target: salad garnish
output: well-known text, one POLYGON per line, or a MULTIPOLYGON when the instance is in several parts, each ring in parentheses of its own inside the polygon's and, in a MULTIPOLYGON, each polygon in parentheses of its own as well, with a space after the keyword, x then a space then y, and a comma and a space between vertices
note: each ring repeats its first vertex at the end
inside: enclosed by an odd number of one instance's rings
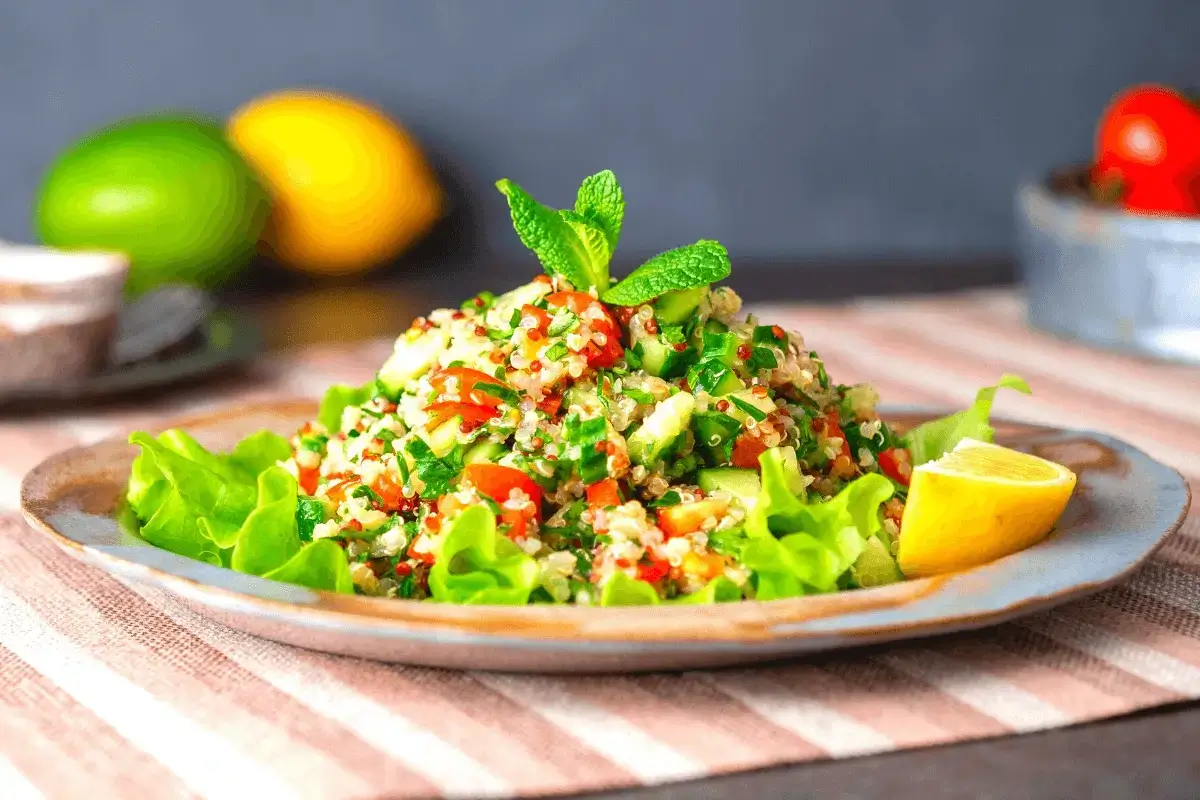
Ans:
POLYGON ((800 335, 743 312, 736 292, 714 284, 730 275, 729 255, 717 241, 704 240, 657 255, 620 281, 609 274, 623 224, 625 197, 612 171, 603 171, 584 180, 572 209, 556 210, 539 203, 513 181, 500 181, 517 233, 547 273, 504 294, 481 293, 454 309, 440 309, 412 322, 372 382, 329 388, 314 419, 287 438, 263 430, 222 455, 208 451, 183 430, 131 435, 140 452, 133 464, 125 501, 143 540, 175 553, 246 573, 332 592, 474 604, 572 603, 582 605, 704 604, 752 599, 768 600, 882 585, 905 578, 895 560, 912 469, 949 453, 964 440, 992 441, 989 413, 997 389, 1029 390, 1013 375, 980 392, 973 407, 901 434, 879 417, 872 387, 836 384, 800 335))

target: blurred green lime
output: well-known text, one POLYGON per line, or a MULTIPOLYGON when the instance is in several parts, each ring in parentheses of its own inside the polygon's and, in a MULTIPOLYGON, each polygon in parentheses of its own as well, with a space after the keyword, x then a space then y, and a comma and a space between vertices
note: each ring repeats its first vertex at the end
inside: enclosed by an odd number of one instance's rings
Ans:
POLYGON ((68 148, 47 170, 34 205, 34 232, 44 244, 67 249, 100 249, 124 252, 133 264, 126 291, 134 296, 164 283, 178 281, 213 289, 248 265, 269 212, 269 197, 241 156, 228 144, 221 126, 203 119, 172 114, 127 119, 85 136, 68 148))

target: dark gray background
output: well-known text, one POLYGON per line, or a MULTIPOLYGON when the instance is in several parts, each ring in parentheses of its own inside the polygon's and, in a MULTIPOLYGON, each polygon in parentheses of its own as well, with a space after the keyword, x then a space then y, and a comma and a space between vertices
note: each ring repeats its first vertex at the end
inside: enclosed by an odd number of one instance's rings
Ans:
POLYGON ((492 181, 511 176, 549 203, 567 204, 578 178, 601 167, 613 167, 625 186, 630 207, 623 250, 646 254, 704 237, 718 238, 742 258, 955 258, 1008 252, 1011 192, 1018 179, 1050 164, 1086 157, 1095 118, 1112 92, 1133 81, 1200 82, 1200 3, 1195 0, 576 0, 320 0, 0 0, 0 238, 27 239, 30 198, 44 165, 76 135, 120 115, 168 106, 191 106, 224 115, 253 95, 285 86, 318 85, 344 90, 380 103, 419 134, 454 187, 458 210, 437 245, 472 254, 520 250, 492 181))

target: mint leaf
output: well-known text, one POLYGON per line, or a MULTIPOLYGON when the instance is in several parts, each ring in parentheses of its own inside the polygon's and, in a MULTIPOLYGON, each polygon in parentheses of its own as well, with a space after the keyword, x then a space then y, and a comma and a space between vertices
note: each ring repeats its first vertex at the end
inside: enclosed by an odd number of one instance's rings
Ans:
POLYGON ((693 244, 662 253, 648 261, 602 295, 602 300, 607 303, 625 306, 640 305, 670 291, 688 289, 704 286, 723 279, 730 274, 731 266, 726 249, 716 241, 701 240, 693 244))
POLYGON ((568 210, 560 210, 558 215, 570 228, 578 238, 587 254, 591 264, 590 274, 598 277, 603 269, 604 285, 597 284, 598 288, 607 288, 608 281, 607 272, 607 267, 613 253, 610 243, 603 230, 590 221, 574 211, 568 210))
POLYGON ((525 245, 536 254, 547 274, 562 276, 578 290, 586 291, 593 286, 603 288, 608 286, 608 262, 602 251, 598 251, 590 236, 587 242, 577 229, 580 225, 586 229, 588 222, 569 222, 558 212, 539 203, 519 186, 507 178, 497 182, 496 187, 507 197, 514 228, 525 245))
POLYGON ((621 233, 625 203, 622 190, 612 170, 604 170, 585 179, 579 189, 574 210, 576 214, 596 228, 602 231, 607 241, 610 256, 617 246, 621 233))

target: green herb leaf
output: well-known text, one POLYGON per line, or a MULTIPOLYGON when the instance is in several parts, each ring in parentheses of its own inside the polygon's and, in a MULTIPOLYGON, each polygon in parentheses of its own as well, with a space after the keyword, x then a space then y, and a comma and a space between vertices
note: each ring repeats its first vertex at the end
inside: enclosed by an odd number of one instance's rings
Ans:
POLYGON ((777 336, 775 332, 776 326, 767 326, 759 325, 754 328, 752 335, 752 342, 757 345, 765 345, 781 347, 785 347, 787 342, 787 336, 785 332, 782 336, 777 336))
POLYGON ((633 399, 640 404, 650 404, 655 402, 654 396, 648 392, 642 390, 623 387, 621 393, 633 399))
POLYGON ((562 276, 580 291, 588 291, 593 285, 603 289, 608 285, 608 266, 606 261, 599 261, 595 252, 581 236, 574 225, 557 212, 539 203, 519 186, 507 178, 497 182, 496 187, 507 197, 514 227, 522 241, 537 257, 548 274, 562 276))
POLYGON ((415 468, 418 476, 424 484, 424 488, 420 495, 423 500, 432 500, 450 492, 452 482, 456 479, 462 467, 461 454, 457 448, 444 458, 438 458, 426 442, 419 438, 413 436, 406 445, 405 450, 414 460, 415 468))
POLYGON ((495 295, 489 291, 484 291, 473 297, 463 302, 460 307, 462 311, 473 311, 477 313, 482 314, 492 306, 495 301, 495 295))
POLYGON ((305 495, 299 495, 297 500, 295 516, 298 534, 302 542, 308 542, 313 540, 313 533, 316 526, 326 521, 326 507, 323 500, 305 495))
POLYGON ((382 498, 372 489, 368 486, 364 484, 357 487, 351 493, 351 498, 358 498, 363 497, 367 498, 369 502, 378 503, 382 503, 382 498))
POLYGON ((724 279, 730 274, 731 268, 728 254, 723 246, 713 240, 702 240, 693 244, 662 253, 639 267, 623 280, 602 294, 603 302, 617 305, 630 306, 645 303, 669 291, 696 288, 724 279))
POLYGON ((499 399, 506 404, 512 407, 517 406, 520 402, 520 395, 509 386, 477 381, 467 392, 476 391, 499 399))
POLYGON ((670 490, 657 499, 648 503, 647 507, 653 508, 662 507, 666 507, 680 504, 682 501, 680 494, 674 490, 670 490))
POLYGON ((753 419, 760 422, 767 418, 767 414, 752 404, 746 401, 731 395, 727 399, 753 419))
POLYGON ((579 447, 579 455, 577 462, 580 479, 587 485, 603 479, 608 476, 607 465, 607 449, 597 449, 597 445, 607 441, 607 422, 604 417, 597 417, 581 420, 578 414, 571 414, 564 420, 564 435, 568 444, 579 447))
POLYGON ((594 227, 602 231, 607 241, 610 255, 616 249, 622 229, 625 204, 622 190, 612 170, 604 170, 585 179, 578 190, 574 211, 594 227))
POLYGON ((681 325, 667 325, 660 328, 660 337, 664 343, 672 345, 682 343, 686 341, 686 336, 681 325))
POLYGON ((565 357, 570 352, 563 342, 556 342, 547 349, 544 355, 545 358, 551 361, 558 361, 565 357))
POLYGON ((746 362, 746 368, 752 373, 767 369, 774 369, 778 368, 778 361, 772 350, 767 347, 759 346, 755 346, 752 351, 751 356, 746 362))

